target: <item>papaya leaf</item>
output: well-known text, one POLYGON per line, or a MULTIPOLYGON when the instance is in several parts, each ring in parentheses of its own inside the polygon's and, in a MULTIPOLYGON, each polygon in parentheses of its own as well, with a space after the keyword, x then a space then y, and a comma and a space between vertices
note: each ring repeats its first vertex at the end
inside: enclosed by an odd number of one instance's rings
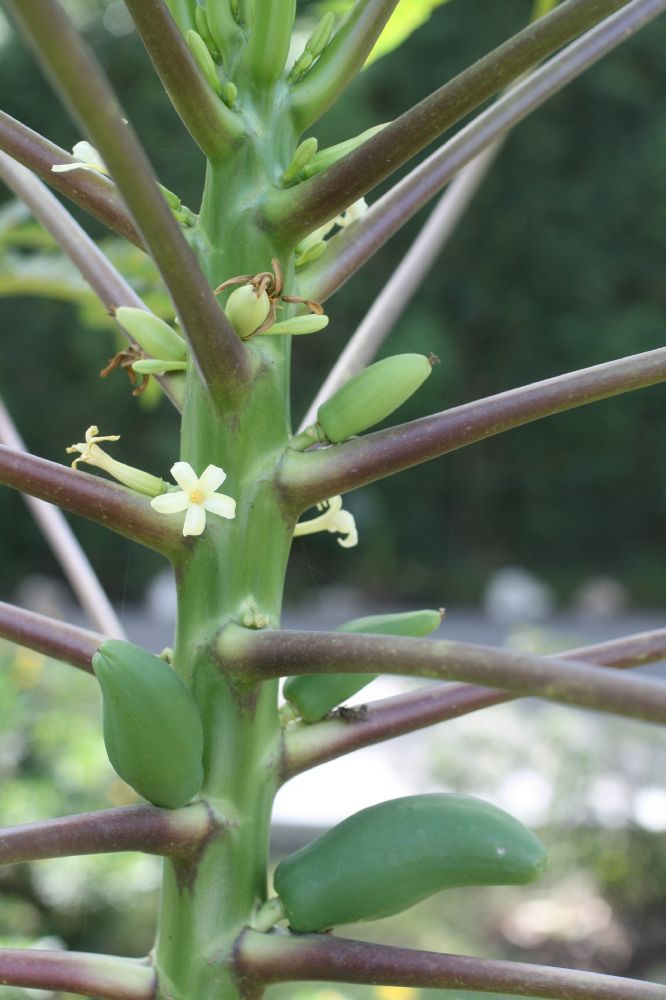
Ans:
MULTIPOLYGON (((401 0, 368 58, 365 65, 367 66, 397 48, 406 41, 413 32, 426 23, 435 9, 447 2, 447 0, 401 0)), ((337 14, 346 14, 353 6, 352 0, 330 0, 320 5, 321 12, 332 11, 337 14)))

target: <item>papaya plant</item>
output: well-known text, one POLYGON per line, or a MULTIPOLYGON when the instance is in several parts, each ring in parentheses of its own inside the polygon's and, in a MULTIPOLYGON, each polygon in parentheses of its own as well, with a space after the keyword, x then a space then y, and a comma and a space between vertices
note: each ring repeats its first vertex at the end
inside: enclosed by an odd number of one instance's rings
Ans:
POLYGON ((297 0, 126 0, 126 7, 174 107, 206 160, 205 181, 196 213, 156 180, 146 154, 91 51, 57 0, 2 0, 84 137, 69 154, 19 121, 0 113, 0 176, 62 248, 129 341, 110 366, 128 369, 136 391, 156 381, 182 417, 169 480, 114 459, 114 436, 89 426, 69 468, 6 445, 0 448, 0 483, 98 523, 160 554, 172 564, 179 599, 174 647, 157 656, 113 635, 114 621, 94 632, 0 604, 0 636, 90 672, 102 691, 106 750, 118 774, 147 802, 0 830, 1 864, 131 849, 164 858, 156 946, 145 959, 37 950, 0 950, 0 983, 119 1000, 258 1000, 272 984, 312 980, 433 988, 568 1000, 665 1000, 666 986, 594 973, 381 946, 326 933, 348 923, 394 914, 450 887, 525 884, 542 874, 546 852, 537 837, 509 815, 482 800, 451 794, 410 796, 363 809, 278 865, 272 891, 268 883, 268 831, 275 792, 291 777, 358 748, 526 694, 655 723, 666 724, 666 687, 657 680, 617 673, 666 656, 666 629, 544 657, 428 637, 442 622, 437 609, 347 621, 330 633, 280 629, 285 573, 293 537, 327 531, 346 549, 358 543, 356 524, 341 498, 352 490, 525 423, 666 380, 666 348, 609 361, 378 431, 371 430, 437 373, 436 359, 408 353, 371 364, 395 317, 412 293, 508 131, 569 82, 666 9, 666 0, 537 0, 532 23, 394 119, 321 151, 312 129, 368 61, 393 14, 406 11, 396 0, 360 0, 326 12, 292 56, 297 0), (324 304, 424 205, 445 187, 444 200, 337 363, 300 428, 292 426, 289 401, 292 336, 316 335, 328 325, 324 304), (172 322, 156 315, 48 189, 47 184, 151 258, 172 304, 172 322), (338 707, 379 673, 445 680, 350 713, 338 707), (469 115, 476 115, 367 208, 365 196, 469 115), (280 705, 278 680, 288 678, 280 705))

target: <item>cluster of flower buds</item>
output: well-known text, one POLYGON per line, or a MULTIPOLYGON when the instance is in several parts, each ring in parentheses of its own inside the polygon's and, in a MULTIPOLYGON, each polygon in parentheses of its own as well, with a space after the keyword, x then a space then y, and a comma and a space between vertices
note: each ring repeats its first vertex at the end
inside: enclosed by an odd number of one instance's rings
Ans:
POLYGON ((304 77, 328 45, 332 35, 335 22, 335 15, 329 11, 320 20, 312 34, 308 39, 302 54, 295 60, 288 78, 293 82, 297 82, 304 77))
POLYGON ((345 228, 362 217, 368 211, 368 205, 363 197, 355 202, 346 210, 335 218, 317 229, 300 242, 296 248, 296 257, 295 264, 297 271, 317 259, 327 250, 327 238, 336 227, 345 228))

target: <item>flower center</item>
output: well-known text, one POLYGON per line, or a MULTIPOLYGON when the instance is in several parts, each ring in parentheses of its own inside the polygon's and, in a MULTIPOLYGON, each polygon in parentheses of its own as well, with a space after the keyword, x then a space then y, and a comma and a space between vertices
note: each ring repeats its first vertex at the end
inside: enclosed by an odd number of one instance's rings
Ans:
POLYGON ((196 489, 191 492, 189 499, 191 503, 199 504, 203 503, 205 498, 202 489, 196 489))

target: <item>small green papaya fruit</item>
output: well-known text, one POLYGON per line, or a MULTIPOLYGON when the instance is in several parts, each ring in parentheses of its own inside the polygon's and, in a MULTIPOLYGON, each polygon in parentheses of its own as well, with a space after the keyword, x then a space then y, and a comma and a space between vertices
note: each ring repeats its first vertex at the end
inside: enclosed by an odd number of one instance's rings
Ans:
POLYGON ((417 795, 383 802, 354 814, 305 847, 280 862, 274 876, 275 889, 293 931, 318 932, 346 923, 378 919, 400 912, 441 890, 463 886, 527 884, 542 875, 546 860, 545 847, 535 835, 503 810, 474 797, 446 793, 417 795))
POLYGON ((317 426, 324 440, 333 443, 339 443, 378 423, 404 403, 420 386, 430 374, 433 361, 424 355, 414 354, 403 354, 386 358, 371 365, 351 378, 329 399, 320 406, 317 413, 317 426))
MULTIPOLYGON (((287 678, 284 685, 284 695, 305 722, 316 722, 325 717, 329 711, 351 697, 376 678, 376 674, 310 674, 287 678)), ((367 616, 353 620, 339 627, 337 631, 371 634, 380 634, 413 637, 427 636, 437 629, 442 621, 443 612, 427 609, 401 613, 367 616)))
POLYGON ((175 672, 165 661, 137 646, 120 640, 107 640, 101 646, 91 661, 103 695, 103 734, 109 760, 120 777, 151 803, 168 808, 178 808, 187 804, 203 784, 203 728, 198 708, 190 692, 175 672))

